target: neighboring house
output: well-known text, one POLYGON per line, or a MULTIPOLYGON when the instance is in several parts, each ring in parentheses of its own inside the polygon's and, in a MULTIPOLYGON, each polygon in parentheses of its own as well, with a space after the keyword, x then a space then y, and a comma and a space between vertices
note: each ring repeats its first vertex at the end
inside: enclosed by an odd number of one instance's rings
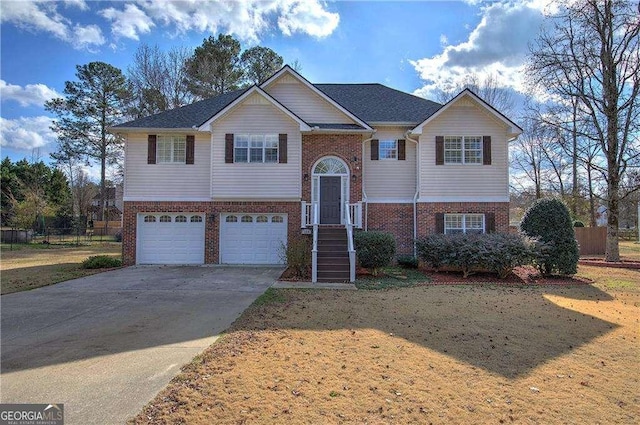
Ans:
MULTIPOLYGON (((124 194, 122 185, 118 185, 114 187, 107 187, 105 190, 106 195, 105 200, 105 218, 109 221, 121 221, 123 208, 123 198, 124 194)), ((91 220, 96 221, 101 219, 101 195, 99 193, 92 198, 90 212, 91 216, 91 220)))
POLYGON ((125 123, 110 130, 126 136, 125 151, 123 254, 125 264, 184 263, 272 264, 281 262, 278 251, 282 243, 311 234, 318 252, 314 257, 314 280, 343 280, 344 272, 330 274, 331 264, 347 264, 347 278, 353 278, 354 256, 346 239, 345 223, 350 222, 357 228, 388 231, 396 237, 399 254, 413 254, 415 238, 433 233, 509 231, 508 142, 523 132, 518 126, 467 89, 443 105, 377 84, 312 84, 286 65, 264 83, 152 116, 125 123), (327 227, 337 227, 337 241, 334 249, 327 227), (345 258, 332 254, 340 246, 345 258))

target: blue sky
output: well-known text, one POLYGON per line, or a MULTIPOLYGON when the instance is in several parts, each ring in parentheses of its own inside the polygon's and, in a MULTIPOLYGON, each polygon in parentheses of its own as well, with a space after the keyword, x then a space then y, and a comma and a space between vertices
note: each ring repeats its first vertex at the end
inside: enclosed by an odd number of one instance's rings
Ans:
POLYGON ((542 21, 546 0, 498 1, 410 1, 406 2, 293 0, 199 1, 93 1, 77 0, 57 1, 3 0, 0 4, 1 57, 0 80, 0 143, 3 157, 8 156, 13 159, 32 158, 34 149, 44 161, 55 148, 55 136, 48 128, 51 119, 42 106, 45 101, 62 93, 65 80, 75 80, 75 66, 93 61, 105 61, 125 71, 140 43, 157 44, 165 51, 175 46, 197 47, 209 34, 232 33, 247 47, 257 44, 268 46, 280 54, 288 64, 297 59, 302 66, 302 74, 312 82, 379 82, 394 88, 432 98, 434 88, 451 88, 471 73, 482 77, 493 73, 504 87, 522 91, 522 70, 528 45, 542 21))

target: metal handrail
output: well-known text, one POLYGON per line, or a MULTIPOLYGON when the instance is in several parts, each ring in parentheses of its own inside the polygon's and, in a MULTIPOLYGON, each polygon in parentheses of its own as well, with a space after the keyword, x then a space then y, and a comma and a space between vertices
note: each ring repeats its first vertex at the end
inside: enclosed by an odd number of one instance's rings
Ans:
POLYGON ((345 212, 346 210, 345 219, 345 225, 347 234, 348 250, 350 262, 350 282, 355 281, 355 251, 353 239, 353 226, 351 217, 351 213, 348 201, 345 205, 345 212))
POLYGON ((317 283, 317 265, 318 243, 318 237, 319 215, 319 206, 316 201, 313 205, 313 236, 312 259, 312 283, 317 283))

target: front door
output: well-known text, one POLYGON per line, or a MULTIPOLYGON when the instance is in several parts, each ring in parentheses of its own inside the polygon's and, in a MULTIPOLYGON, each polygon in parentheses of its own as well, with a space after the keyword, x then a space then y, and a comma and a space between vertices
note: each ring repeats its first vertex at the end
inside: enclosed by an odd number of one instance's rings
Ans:
POLYGON ((340 224, 341 222, 340 216, 341 206, 341 176, 320 176, 320 224, 340 224))

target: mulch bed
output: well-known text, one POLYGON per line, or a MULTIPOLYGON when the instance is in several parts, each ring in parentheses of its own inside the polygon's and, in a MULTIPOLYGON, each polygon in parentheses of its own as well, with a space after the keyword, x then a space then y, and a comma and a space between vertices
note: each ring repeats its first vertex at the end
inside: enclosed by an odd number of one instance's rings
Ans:
POLYGON ((600 258, 587 258, 583 259, 579 259, 579 265, 584 265, 600 267, 622 268, 629 269, 640 270, 640 262, 636 261, 624 260, 619 261, 621 262, 607 262, 600 258))
POLYGON ((435 285, 450 284, 477 284, 488 283, 502 285, 581 285, 594 283, 589 279, 581 277, 554 276, 548 277, 542 277, 534 267, 528 266, 522 267, 518 267, 506 279, 499 279, 495 274, 491 273, 479 272, 466 278, 462 278, 462 273, 458 272, 450 272, 442 271, 438 272, 428 269, 423 270, 432 280, 429 284, 435 285))

